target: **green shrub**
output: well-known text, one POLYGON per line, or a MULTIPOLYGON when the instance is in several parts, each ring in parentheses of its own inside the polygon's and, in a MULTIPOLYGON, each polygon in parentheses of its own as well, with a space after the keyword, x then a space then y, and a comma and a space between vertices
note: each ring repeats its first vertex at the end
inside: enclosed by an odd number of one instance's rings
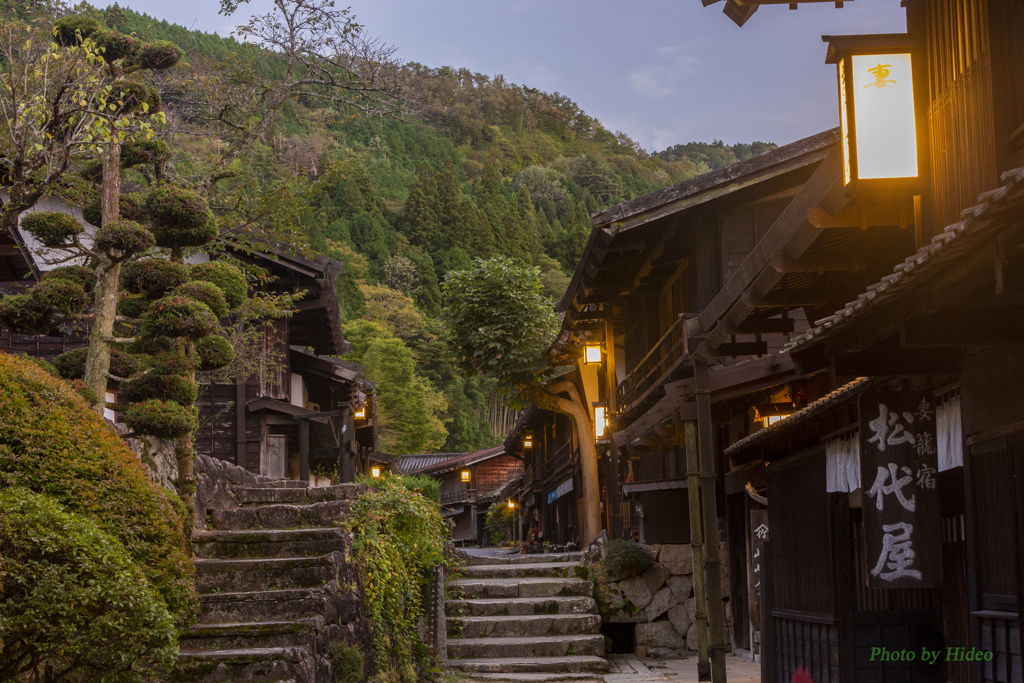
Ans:
POLYGON ((198 416, 196 407, 186 407, 172 401, 151 399, 132 406, 126 411, 124 418, 125 423, 135 434, 155 437, 172 441, 198 428, 198 416))
POLYGON ((0 650, 0 669, 8 680, 44 680, 43 672, 49 668, 66 674, 46 680, 136 680, 172 665, 177 656, 176 633, 167 605, 122 544, 87 517, 64 511, 53 499, 19 487, 0 492, 0 620, 3 646, 0 650))
POLYGON ((184 407, 190 407, 195 403, 198 393, 198 384, 187 377, 177 374, 162 374, 152 371, 122 384, 122 390, 125 400, 131 403, 138 403, 152 399, 170 400, 184 407))
POLYGON ((192 281, 180 285, 171 292, 171 296, 181 296, 206 304, 218 319, 228 314, 228 307, 223 294, 219 288, 213 283, 201 281, 192 281))
POLYGON ((141 253, 146 251, 154 246, 155 242, 153 234, 140 224, 129 220, 120 219, 98 229, 95 235, 95 247, 114 256, 123 257, 141 253))
POLYGON ((70 512, 90 517, 102 530, 120 540, 149 582, 159 593, 179 627, 190 622, 198 605, 192 580, 193 568, 185 549, 182 509, 177 497, 150 481, 143 465, 100 415, 92 411, 69 383, 53 378, 29 360, 0 352, 0 450, 0 489, 22 487, 50 496, 70 512))
POLYGON ((161 98, 156 89, 137 81, 126 79, 121 79, 111 84, 110 99, 114 104, 119 103, 117 114, 123 115, 141 111, 147 106, 149 114, 158 113, 161 108, 161 98))
POLYGON ((92 291, 96 283, 96 270, 83 266, 71 265, 59 267, 47 272, 43 276, 43 281, 50 280, 67 280, 73 282, 81 287, 84 291, 88 293, 92 291))
MULTIPOLYGON (((85 372, 85 368, 88 352, 88 348, 83 347, 61 354, 54 359, 53 365, 60 377, 66 380, 83 379, 85 372)), ((111 348, 109 373, 118 377, 130 377, 139 371, 138 361, 130 354, 111 348)))
POLYGON ((96 19, 87 15, 70 15, 61 19, 54 24, 55 31, 54 42, 66 46, 73 46, 79 44, 80 40, 87 38, 96 32, 103 29, 96 19))
POLYGON ((69 315, 83 311, 86 304, 86 294, 81 286, 69 279, 51 279, 44 279, 28 290, 27 294, 39 309, 49 309, 52 315, 54 311, 69 315))
POLYGON ((486 517, 486 523, 490 530, 490 540, 493 545, 499 545, 507 541, 511 541, 514 536, 514 509, 509 507, 505 501, 500 501, 491 505, 488 509, 486 517))
POLYGON ((0 297, 0 327, 16 332, 31 334, 45 334, 52 330, 54 326, 52 322, 50 309, 42 308, 26 294, 18 294, 0 297))
POLYGON ((364 658, 362 652, 357 648, 343 641, 333 641, 329 647, 329 654, 334 674, 334 683, 360 683, 364 676, 364 658))
POLYGON ((236 356, 235 350, 227 339, 218 335, 210 335, 196 341, 196 351, 200 360, 198 369, 205 372, 216 370, 229 366, 234 360, 236 356))
POLYGON ((170 146, 165 141, 154 139, 143 139, 126 143, 122 148, 120 160, 122 170, 142 164, 153 164, 168 160, 171 156, 170 146))
POLYGON ((443 560, 449 530, 437 503, 413 491, 396 476, 384 472, 369 491, 354 502, 347 526, 355 534, 354 547, 356 561, 364 578, 365 602, 370 622, 374 658, 380 676, 412 683, 417 680, 419 647, 418 624, 426 609, 424 599, 434 571, 443 560))
POLYGON ((56 247, 68 244, 74 236, 80 234, 84 229, 83 225, 73 216, 67 213, 50 211, 39 211, 25 214, 21 217, 20 224, 22 228, 31 234, 46 247, 56 247))
POLYGON ((142 45, 135 56, 133 62, 141 65, 143 69, 158 70, 163 70, 173 67, 181 59, 182 53, 181 49, 169 41, 161 40, 156 40, 142 45))
POLYGON ((222 292, 230 311, 235 310, 245 302, 248 288, 244 275, 240 269, 224 260, 197 264, 191 267, 191 280, 209 282, 217 286, 222 292))
POLYGON ((154 258, 135 261, 131 261, 122 268, 121 277, 121 286, 127 291, 133 294, 143 294, 152 299, 161 298, 169 291, 188 281, 189 275, 189 268, 183 264, 163 259, 154 258))
POLYGON ((185 297, 177 296, 167 296, 155 302, 144 315, 142 329, 144 335, 151 337, 182 337, 190 339, 196 339, 209 335, 217 328, 218 320, 209 307, 204 304, 185 297))
POLYGON ((152 230, 160 247, 187 247, 204 245, 214 239, 219 234, 216 222, 205 199, 196 192, 173 185, 164 185, 151 190, 147 196, 147 209, 153 223, 152 230))
POLYGON ((101 30, 92 34, 92 38, 98 48, 102 48, 102 58, 108 63, 133 55, 139 48, 139 41, 132 37, 114 30, 101 30))
MULTIPOLYGON (((143 223, 145 219, 144 202, 139 193, 122 193, 119 198, 119 218, 143 223)), ((82 210, 83 218, 92 225, 101 227, 102 221, 101 199, 96 198, 85 205, 82 210)))
POLYGON ((654 559, 649 550, 641 544, 619 540, 607 541, 604 550, 604 560, 607 571, 613 575, 620 575, 624 578, 631 578, 637 576, 653 564, 654 559))

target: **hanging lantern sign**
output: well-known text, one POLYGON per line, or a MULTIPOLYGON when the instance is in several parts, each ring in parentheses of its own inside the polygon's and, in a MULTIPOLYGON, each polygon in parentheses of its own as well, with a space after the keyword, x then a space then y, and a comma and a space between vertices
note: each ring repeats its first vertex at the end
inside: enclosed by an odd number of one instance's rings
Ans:
POLYGON ((919 56, 907 34, 881 34, 849 36, 822 36, 829 46, 826 62, 837 64, 841 134, 845 185, 860 189, 890 190, 901 184, 913 185, 921 178, 924 161, 923 126, 919 125, 919 107, 914 78, 919 56))

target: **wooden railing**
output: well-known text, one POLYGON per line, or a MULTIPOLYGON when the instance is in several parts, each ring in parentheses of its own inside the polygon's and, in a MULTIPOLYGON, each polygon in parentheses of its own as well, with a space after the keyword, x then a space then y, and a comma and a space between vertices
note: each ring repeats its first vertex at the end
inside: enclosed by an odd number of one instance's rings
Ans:
POLYGON ((680 314, 677 320, 655 344, 618 386, 616 390, 617 405, 620 412, 626 412, 632 409, 663 381, 668 374, 686 357, 688 350, 686 327, 687 318, 680 314))
POLYGON ((469 490, 467 484, 460 482, 449 484, 442 484, 440 488, 440 500, 441 504, 449 504, 469 500, 469 490))

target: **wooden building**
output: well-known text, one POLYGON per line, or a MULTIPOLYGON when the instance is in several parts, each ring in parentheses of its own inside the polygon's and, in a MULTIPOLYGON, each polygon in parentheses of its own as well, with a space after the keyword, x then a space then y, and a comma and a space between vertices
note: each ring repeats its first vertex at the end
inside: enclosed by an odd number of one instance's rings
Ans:
POLYGON ((521 538, 528 540, 533 533, 537 541, 560 547, 580 547, 579 509, 581 498, 579 435, 568 416, 531 406, 522 412, 506 440, 506 449, 521 453, 525 467, 521 484, 514 494, 519 506, 519 533, 521 538))
MULTIPOLYGON (((259 328, 258 369, 250 377, 226 384, 202 385, 198 401, 201 425, 195 436, 195 451, 245 467, 255 473, 280 478, 308 478, 311 466, 314 473, 351 480, 357 472, 367 472, 374 455, 377 429, 373 411, 374 385, 365 379, 360 366, 339 359, 351 346, 343 337, 334 280, 343 264, 320 255, 308 259, 279 250, 232 252, 231 257, 247 265, 263 269, 267 276, 260 288, 267 293, 304 293, 293 315, 259 328)), ((19 231, 19 235, 0 235, 0 292, 16 292, 35 282, 48 267, 33 256, 33 237, 19 231)), ((0 350, 48 359, 87 344, 85 328, 56 335, 18 335, 0 329, 0 350)), ((50 202, 45 209, 67 211, 81 219, 79 210, 50 202)), ((108 402, 118 402, 115 388, 108 393, 108 402)), ((119 416, 110 409, 106 417, 116 422, 119 416)))
POLYGON ((453 540, 460 545, 480 545, 486 521, 487 508, 493 503, 501 504, 505 501, 494 501, 492 494, 500 490, 523 473, 523 462, 521 458, 506 450, 505 446, 498 446, 469 453, 449 453, 405 455, 398 458, 398 471, 404 474, 428 475, 440 481, 440 499, 443 513, 453 524, 453 540))

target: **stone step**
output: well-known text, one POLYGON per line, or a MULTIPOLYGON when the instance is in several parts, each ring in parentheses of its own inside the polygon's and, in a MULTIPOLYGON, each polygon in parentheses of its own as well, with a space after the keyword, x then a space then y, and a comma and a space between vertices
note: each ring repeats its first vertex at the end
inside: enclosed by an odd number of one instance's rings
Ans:
POLYGON ((604 672, 608 670, 608 662, 600 656, 588 656, 574 655, 557 657, 528 657, 461 659, 450 659, 447 663, 450 667, 475 674, 526 673, 555 672, 555 673, 604 672))
POLYGON ((597 612, 597 605, 593 598, 582 596, 557 596, 553 597, 518 598, 510 599, 479 599, 449 600, 445 602, 447 614, 470 616, 526 615, 581 614, 597 612))
POLYGON ((365 484, 342 484, 337 486, 309 488, 244 487, 234 488, 235 500, 242 505, 293 504, 301 505, 326 501, 355 500, 370 489, 365 484))
POLYGON ((577 614, 559 615, 492 616, 468 617, 451 616, 446 619, 448 636, 462 638, 529 637, 564 635, 595 634, 599 632, 602 618, 597 614, 577 614))
POLYGON ((574 577, 573 569, 580 565, 575 562, 547 562, 539 563, 471 565, 463 567, 459 572, 460 577, 467 578, 503 578, 526 577, 574 577))
POLYGON ((316 679, 316 666, 309 650, 304 647, 274 647, 219 650, 181 650, 179 657, 178 669, 172 677, 173 681, 184 683, 219 683, 223 681, 244 681, 250 683, 272 683, 290 680, 300 683, 314 683, 316 679))
POLYGON ((530 637, 453 638, 448 639, 447 647, 450 660, 463 659, 481 659, 504 658, 587 656, 600 656, 604 654, 605 643, 603 634, 569 635, 530 637))
POLYGON ((468 566, 481 565, 508 564, 540 564, 554 562, 578 562, 582 560, 583 552, 571 552, 569 553, 531 554, 509 553, 505 556, 490 556, 468 555, 468 566))
POLYGON ((337 578, 337 568, 332 559, 332 554, 318 556, 294 558, 195 559, 194 564, 196 570, 195 583, 199 593, 227 593, 295 588, 311 588, 319 586, 337 578))
POLYGON ((324 629, 325 621, 321 616, 291 621, 271 621, 206 624, 198 624, 181 633, 179 637, 180 650, 223 650, 286 647, 295 647, 311 645, 315 637, 315 631, 324 629))
POLYGON ((328 589, 288 589, 238 593, 216 593, 201 596, 200 624, 278 621, 290 621, 319 616, 332 623, 338 619, 339 605, 334 595, 328 589))
POLYGON ((471 674, 474 680, 492 680, 503 681, 507 683, 545 683, 549 681, 591 681, 599 683, 604 679, 599 673, 547 672, 540 672, 536 673, 504 673, 500 674, 478 673, 471 674))
POLYGON ((309 483, 304 481, 283 479, 281 480, 274 480, 261 483, 261 487, 270 488, 287 488, 304 489, 309 487, 309 483))
POLYGON ((484 598, 523 598, 562 596, 592 596, 592 583, 586 580, 571 578, 485 578, 483 579, 462 579, 449 583, 450 593, 457 598, 465 599, 484 598))
MULTIPOLYGON (((214 528, 222 530, 261 529, 290 529, 298 527, 326 527, 338 524, 350 514, 352 501, 348 500, 331 500, 317 503, 297 504, 270 504, 212 511, 212 522, 214 528)), ((287 492, 294 489, 280 489, 287 492)))
POLYGON ((349 543, 348 534, 339 528, 309 528, 286 530, 220 530, 198 531, 193 533, 193 552, 196 557, 203 558, 283 557, 307 557, 344 549, 349 543))

